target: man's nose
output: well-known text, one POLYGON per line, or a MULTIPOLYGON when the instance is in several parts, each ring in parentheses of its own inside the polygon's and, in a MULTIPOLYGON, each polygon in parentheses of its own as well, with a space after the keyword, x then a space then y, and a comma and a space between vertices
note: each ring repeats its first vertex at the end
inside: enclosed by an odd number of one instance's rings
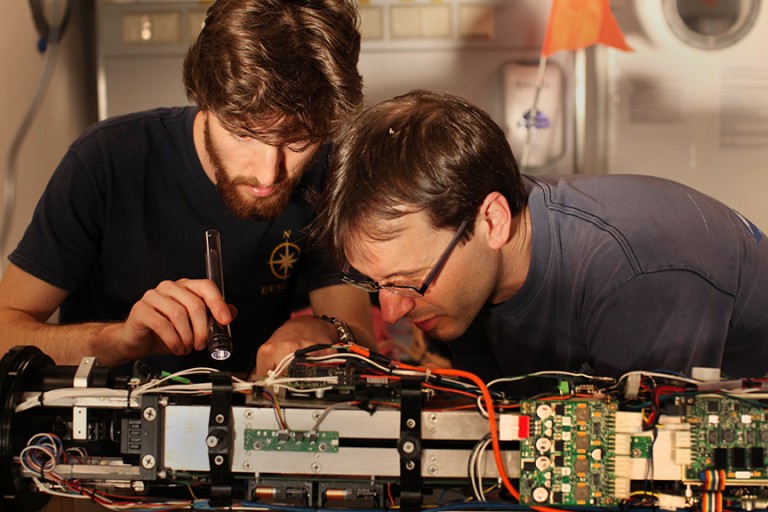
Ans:
POLYGON ((393 293, 385 288, 379 290, 379 302, 383 320, 387 323, 393 324, 408 314, 412 310, 415 305, 415 299, 406 297, 393 293))
POLYGON ((261 144, 256 153, 255 172, 255 176, 261 186, 269 186, 277 182, 282 169, 284 158, 284 148, 279 147, 266 144, 261 144))

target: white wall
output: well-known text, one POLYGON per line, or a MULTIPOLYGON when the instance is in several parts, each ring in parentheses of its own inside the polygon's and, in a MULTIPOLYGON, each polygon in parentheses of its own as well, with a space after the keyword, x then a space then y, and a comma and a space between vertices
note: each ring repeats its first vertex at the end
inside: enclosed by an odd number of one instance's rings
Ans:
MULTIPOLYGON (((92 29, 93 0, 71 0, 72 8, 68 25, 61 44, 55 70, 44 101, 27 134, 19 153, 17 164, 17 200, 7 246, 2 249, 4 269, 7 255, 16 245, 31 217, 35 205, 53 170, 68 146, 81 131, 96 119, 96 95, 92 29)), ((0 126, 0 191, 4 187, 9 147, 26 113, 43 67, 44 56, 37 51, 37 35, 28 2, 24 0, 5 0, 0 18, 0 111, 2 115, 0 126)))
POLYGON ((611 4, 630 45, 636 50, 632 53, 612 52, 608 74, 610 93, 608 126, 609 136, 607 169, 612 173, 631 173, 656 175, 679 181, 721 200, 747 217, 768 233, 768 202, 765 198, 765 187, 768 182, 768 64, 764 51, 768 43, 768 6, 764 2, 752 28, 743 39, 728 47, 706 50, 686 44, 674 34, 663 12, 662 3, 643 0, 613 0, 611 4))
MULTIPOLYGON (((629 41, 638 50, 633 53, 613 52, 613 85, 609 102, 609 143, 600 146, 609 148, 605 167, 591 172, 629 172, 667 176, 695 187, 720 199, 744 213, 766 231, 768 227, 768 203, 763 197, 767 148, 724 151, 717 142, 717 128, 722 106, 698 104, 688 110, 680 123, 651 125, 625 122, 627 108, 633 88, 620 88, 637 69, 661 76, 664 69, 676 69, 676 77, 692 89, 681 97, 690 104, 706 91, 716 104, 721 97, 722 84, 735 56, 768 74, 768 66, 764 65, 763 49, 768 37, 768 10, 761 15, 762 30, 755 30, 744 45, 706 55, 680 47, 667 39, 665 22, 658 18, 659 0, 612 0, 612 7, 629 41), (689 138, 699 136, 694 152, 689 138), (640 5, 654 9, 638 10, 640 5)), ((17 208, 5 254, 15 246, 31 216, 35 204, 53 169, 71 141, 89 124, 97 119, 93 9, 94 0, 71 0, 73 11, 50 88, 20 152, 17 208)), ((42 68, 43 58, 36 50, 36 36, 27 0, 5 0, 0 21, 0 109, 3 121, 0 125, 0 191, 9 144, 25 112, 42 68)), ((478 87, 470 87, 478 77, 455 84, 442 75, 445 71, 431 66, 427 71, 433 74, 423 79, 399 73, 403 86, 389 88, 388 82, 382 82, 387 96, 418 86, 434 86, 436 75, 450 92, 470 96, 488 92, 498 77, 486 72, 478 87)), ((388 59, 402 62, 403 52, 384 52, 383 42, 365 40, 361 68, 366 77, 366 92, 371 100, 377 99, 377 72, 388 59)), ((497 16, 524 20, 533 15, 540 26, 545 9, 543 0, 488 0, 498 4, 497 16)), ((529 23, 521 28, 504 26, 497 31, 505 37, 523 38, 532 47, 539 43, 540 35, 529 23)), ((409 54, 409 63, 424 55, 442 55, 434 49, 409 54)), ((498 98, 484 101, 472 99, 494 113, 498 98)), ((526 45, 516 41, 506 49, 512 56, 526 45)), ((768 93, 762 88, 763 99, 756 106, 768 105, 768 93)), ((175 79, 168 87, 183 98, 175 79)), ((395 0, 378 0, 368 5, 388 4, 395 0)), ((149 80, 152 76, 133 79, 133 83, 149 80)), ((471 58, 483 59, 481 54, 472 53, 471 58)), ((448 41, 439 44, 450 46, 455 43, 448 41)), ((499 59, 492 51, 489 57, 499 59)))

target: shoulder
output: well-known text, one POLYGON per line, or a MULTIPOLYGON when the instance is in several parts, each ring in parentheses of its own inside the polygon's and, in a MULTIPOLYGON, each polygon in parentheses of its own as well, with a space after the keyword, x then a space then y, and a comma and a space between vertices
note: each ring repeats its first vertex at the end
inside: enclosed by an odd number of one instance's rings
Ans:
POLYGON ((582 240, 585 252, 590 246, 592 251, 609 254, 611 250, 622 252, 637 272, 677 270, 692 271, 728 288, 733 287, 738 269, 724 270, 723 261, 740 262, 744 244, 743 224, 732 209, 714 198, 681 183, 653 176, 623 175, 575 176, 531 179, 530 203, 538 206, 541 218, 546 217, 570 247, 582 240))
POLYGON ((186 107, 160 108, 112 117, 95 123, 85 130, 72 145, 72 149, 76 151, 94 144, 101 146, 113 144, 120 146, 139 140, 158 133, 165 133, 169 136, 181 136, 190 124, 197 110, 192 106, 186 107))
POLYGON ((717 200, 684 184, 658 177, 634 175, 604 175, 600 176, 574 176, 534 178, 530 180, 530 199, 543 203, 546 208, 605 227, 611 226, 629 231, 653 232, 659 234, 694 229, 704 235, 713 229, 732 227, 734 218, 732 210, 717 200))

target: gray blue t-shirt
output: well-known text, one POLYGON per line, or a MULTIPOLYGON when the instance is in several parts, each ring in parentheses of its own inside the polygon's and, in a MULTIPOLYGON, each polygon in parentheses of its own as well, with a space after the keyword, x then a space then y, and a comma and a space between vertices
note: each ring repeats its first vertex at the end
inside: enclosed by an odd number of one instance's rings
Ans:
POLYGON ((520 291, 504 304, 487 304, 465 336, 451 343, 458 364, 488 379, 545 370, 588 371, 596 375, 617 376, 630 370, 668 370, 689 374, 693 366, 716 367, 731 377, 757 377, 768 373, 768 242, 761 231, 739 213, 706 195, 673 181, 647 176, 610 175, 606 176, 526 177, 532 228, 532 255, 529 273, 520 291))

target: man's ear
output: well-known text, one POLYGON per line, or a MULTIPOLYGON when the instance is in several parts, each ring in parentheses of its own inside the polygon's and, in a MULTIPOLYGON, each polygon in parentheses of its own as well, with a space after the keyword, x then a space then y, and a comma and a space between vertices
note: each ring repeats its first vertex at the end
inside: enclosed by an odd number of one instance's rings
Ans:
POLYGON ((501 248, 509 241, 512 231, 512 215, 507 199, 499 192, 491 192, 484 200, 479 210, 488 241, 490 247, 495 250, 501 248))

